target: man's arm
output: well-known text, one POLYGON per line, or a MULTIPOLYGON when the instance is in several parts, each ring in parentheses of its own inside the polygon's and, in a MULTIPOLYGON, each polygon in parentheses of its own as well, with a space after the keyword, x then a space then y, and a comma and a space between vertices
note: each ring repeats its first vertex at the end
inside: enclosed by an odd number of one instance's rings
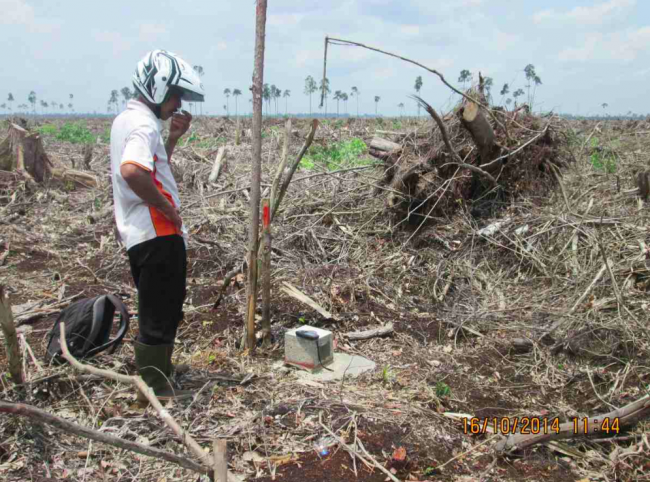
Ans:
POLYGON ((176 209, 162 193, 158 190, 153 181, 149 172, 145 169, 134 164, 128 163, 121 165, 120 172, 122 176, 132 190, 146 203, 156 208, 176 226, 180 230, 182 227, 182 221, 176 209))
POLYGON ((178 141, 178 138, 175 138, 169 137, 165 143, 165 149, 167 154, 168 162, 172 163, 171 162, 172 155, 175 147, 178 141))

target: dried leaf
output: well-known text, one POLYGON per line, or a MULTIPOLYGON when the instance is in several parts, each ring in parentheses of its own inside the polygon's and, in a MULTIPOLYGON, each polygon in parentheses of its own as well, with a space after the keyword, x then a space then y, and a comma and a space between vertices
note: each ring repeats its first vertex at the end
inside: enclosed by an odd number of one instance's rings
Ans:
POLYGON ((399 462, 403 462, 406 460, 407 454, 406 449, 403 447, 398 447, 398 448, 394 450, 392 457, 393 461, 399 462))

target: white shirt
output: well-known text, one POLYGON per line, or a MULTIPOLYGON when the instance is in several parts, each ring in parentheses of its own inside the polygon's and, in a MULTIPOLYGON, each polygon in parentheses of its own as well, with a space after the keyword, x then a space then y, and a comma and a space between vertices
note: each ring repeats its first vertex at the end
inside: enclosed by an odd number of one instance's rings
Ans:
POLYGON ((177 234, 182 235, 187 247, 187 231, 184 225, 180 231, 157 209, 144 202, 128 185, 122 176, 120 170, 121 165, 132 163, 151 173, 152 179, 159 190, 175 207, 180 208, 180 202, 177 186, 172 174, 161 133, 162 123, 146 105, 136 100, 130 100, 125 110, 117 116, 112 125, 110 144, 111 166, 115 214, 117 228, 127 250, 138 244, 156 237, 177 234))

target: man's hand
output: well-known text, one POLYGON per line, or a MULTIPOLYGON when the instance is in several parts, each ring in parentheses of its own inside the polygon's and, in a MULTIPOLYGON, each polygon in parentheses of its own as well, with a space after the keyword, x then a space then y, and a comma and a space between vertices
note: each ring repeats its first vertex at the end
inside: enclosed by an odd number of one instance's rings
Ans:
POLYGON ((182 114, 173 114, 172 117, 169 134, 169 140, 175 143, 179 139, 187 132, 190 126, 192 119, 192 115, 183 109, 182 114))
POLYGON ((165 208, 161 209, 161 212, 174 224, 178 231, 182 231, 182 219, 181 219, 177 209, 173 207, 171 203, 167 202, 165 208))

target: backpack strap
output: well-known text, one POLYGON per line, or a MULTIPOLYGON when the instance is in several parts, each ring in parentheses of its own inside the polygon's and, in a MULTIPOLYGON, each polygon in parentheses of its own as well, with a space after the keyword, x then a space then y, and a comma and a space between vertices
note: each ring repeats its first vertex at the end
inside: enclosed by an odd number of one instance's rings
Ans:
MULTIPOLYGON (((103 344, 88 351, 86 356, 90 357, 100 352, 112 347, 110 354, 114 353, 120 343, 128 331, 130 317, 127 309, 123 302, 118 297, 109 294, 102 297, 104 302, 109 301, 120 313, 120 325, 115 338, 103 344)), ((110 326, 112 326, 113 320, 110 320, 110 326)), ((105 312, 102 308, 101 313, 105 312)))

